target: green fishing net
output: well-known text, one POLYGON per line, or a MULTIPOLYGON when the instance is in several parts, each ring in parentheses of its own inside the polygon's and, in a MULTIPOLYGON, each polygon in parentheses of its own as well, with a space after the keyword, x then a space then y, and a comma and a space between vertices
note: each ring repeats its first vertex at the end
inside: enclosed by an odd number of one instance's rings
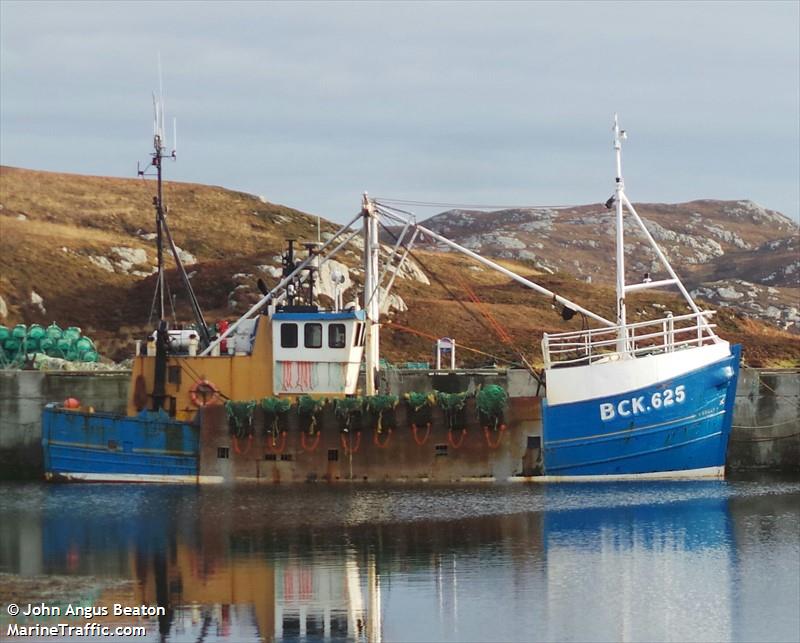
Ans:
POLYGON ((432 406, 435 402, 435 397, 433 393, 410 392, 405 395, 405 399, 407 400, 410 407, 416 412, 420 411, 425 406, 432 406))
POLYGON ((316 432, 318 418, 326 403, 325 398, 314 398, 308 395, 303 395, 297 401, 297 410, 298 414, 307 426, 303 429, 313 436, 316 432))
POLYGON ((398 401, 398 397, 393 395, 380 395, 366 396, 365 401, 366 407, 369 411, 377 416, 376 432, 381 433, 383 429, 383 415, 384 411, 394 409, 397 405, 398 401))
POLYGON ((476 396, 476 403, 482 420, 493 424, 493 428, 496 430, 503 417, 505 407, 508 397, 507 393, 500 385, 488 385, 480 390, 476 396))
POLYGON ((237 437, 242 437, 252 434, 252 427, 253 413, 256 406, 256 401, 239 401, 227 400, 224 405, 230 428, 232 433, 237 437))
POLYGON ((482 388, 476 395, 476 404, 481 413, 487 416, 491 417, 499 415, 503 413, 508 396, 505 390, 500 385, 489 385, 482 388))

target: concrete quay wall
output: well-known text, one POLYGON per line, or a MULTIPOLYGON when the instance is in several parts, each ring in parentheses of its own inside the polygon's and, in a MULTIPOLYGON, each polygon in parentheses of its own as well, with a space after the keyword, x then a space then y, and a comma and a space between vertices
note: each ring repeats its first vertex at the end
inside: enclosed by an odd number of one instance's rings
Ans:
POLYGON ((728 466, 733 470, 756 469, 792 471, 800 471, 800 370, 741 369, 739 377, 732 432, 727 455, 728 466))
MULTIPOLYGON (((88 373, 23 371, 0 371, 0 478, 36 478, 42 474, 41 432, 40 415, 45 404, 74 397, 98 410, 120 413, 125 412, 129 372, 92 372, 88 373)), ((728 454, 728 467, 733 470, 758 469, 800 471, 800 370, 742 369, 738 386, 732 433, 728 454)), ((383 374, 384 380, 393 391, 427 391, 435 389, 450 392, 474 390, 480 385, 495 383, 506 386, 511 397, 530 396, 536 391, 536 384, 526 371, 512 371, 508 373, 480 372, 456 372, 431 375, 428 371, 398 371, 394 369, 383 374)))
POLYGON ((76 397, 83 404, 101 410, 119 413, 125 413, 130 372, 126 371, 114 372, 85 372, 0 371, 0 478, 34 478, 42 476, 41 413, 45 405, 52 402, 61 402, 69 397, 76 397))

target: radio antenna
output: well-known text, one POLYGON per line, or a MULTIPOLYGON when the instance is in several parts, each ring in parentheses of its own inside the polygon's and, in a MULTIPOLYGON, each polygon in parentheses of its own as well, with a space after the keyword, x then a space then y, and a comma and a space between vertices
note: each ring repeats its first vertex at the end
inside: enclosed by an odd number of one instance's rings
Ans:
POLYGON ((161 324, 166 322, 165 307, 165 285, 164 242, 166 238, 185 287, 187 291, 202 345, 207 346, 210 342, 210 334, 198 302, 167 224, 167 208, 164 203, 163 192, 163 159, 168 158, 176 160, 176 144, 177 130, 176 119, 173 119, 173 150, 167 154, 164 138, 164 127, 165 109, 162 89, 163 85, 160 54, 158 60, 159 84, 159 96, 153 94, 154 122, 153 150, 150 155, 152 160, 143 170, 137 166, 138 175, 145 176, 149 168, 155 168, 155 176, 157 180, 156 195, 152 198, 155 211, 157 262, 157 280, 155 298, 159 303, 159 319, 161 324))

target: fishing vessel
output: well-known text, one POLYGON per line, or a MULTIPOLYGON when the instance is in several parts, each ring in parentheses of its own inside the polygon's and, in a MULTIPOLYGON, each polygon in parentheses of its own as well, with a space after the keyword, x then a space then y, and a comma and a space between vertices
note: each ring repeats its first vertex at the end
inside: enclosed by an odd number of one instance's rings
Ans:
POLYGON ((299 259, 291 242, 284 256, 282 276, 271 290, 260 282, 263 296, 235 322, 214 332, 203 316, 168 228, 161 187, 163 159, 168 158, 158 109, 151 164, 158 176, 155 203, 158 264, 156 300, 161 302, 161 320, 155 332, 136 346, 126 416, 49 405, 43 412, 43 443, 46 478, 53 480, 213 483, 361 480, 504 480, 547 481, 643 478, 723 477, 741 350, 716 335, 711 312, 698 307, 628 199, 622 174, 621 151, 626 135, 614 119, 615 189, 606 206, 616 212, 616 319, 608 319, 419 224, 414 215, 363 194, 360 211, 323 244, 306 244, 307 256, 299 259), (454 390, 448 371, 435 370, 414 390, 391 390, 380 363, 380 310, 420 234, 463 254, 581 315, 591 326, 582 330, 543 335, 543 368, 507 372, 503 387, 491 373, 474 376, 470 390, 454 390), (357 305, 343 306, 341 295, 325 310, 315 300, 315 277, 325 263, 358 237, 363 243, 363 288, 357 305), (632 324, 625 313, 628 294, 666 286, 678 289, 691 312, 632 324), (164 314, 164 244, 170 248, 188 293, 195 319, 193 329, 169 329, 164 314), (624 234, 626 221, 638 227, 655 252, 667 278, 626 283, 624 234), (399 231, 392 246, 382 246, 378 229, 388 224, 399 231))

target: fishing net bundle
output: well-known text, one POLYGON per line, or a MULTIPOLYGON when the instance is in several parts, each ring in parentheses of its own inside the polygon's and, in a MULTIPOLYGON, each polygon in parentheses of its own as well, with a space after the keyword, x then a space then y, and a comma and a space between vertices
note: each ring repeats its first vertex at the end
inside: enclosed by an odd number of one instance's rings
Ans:
POLYGON ((260 404, 264 415, 264 435, 272 434, 274 437, 279 433, 281 429, 286 430, 287 414, 291 408, 291 404, 290 400, 274 397, 266 397, 261 400, 260 404))
POLYGON ((256 401, 239 401, 227 400, 224 405, 228 421, 230 434, 235 437, 240 438, 250 436, 254 433, 253 420, 253 415, 256 405, 256 401))
POLYGON ((398 397, 394 395, 384 395, 378 394, 365 398, 365 405, 367 409, 376 420, 375 431, 380 434, 383 431, 385 422, 387 428, 391 430, 396 428, 396 419, 394 411, 398 403, 398 397))
POLYGON ((312 436, 317 432, 317 424, 320 418, 326 402, 325 398, 313 398, 308 395, 303 395, 297 401, 297 411, 302 430, 312 436))
POLYGON ((355 418, 361 418, 363 414, 364 402, 361 398, 355 397, 346 397, 335 400, 334 407, 334 412, 339 424, 340 430, 345 432, 351 429, 352 423, 355 418))
POLYGON ((491 427, 494 431, 504 424, 504 412, 508 398, 507 392, 500 385, 489 385, 482 388, 476 395, 476 404, 479 414, 481 425, 485 427, 491 427))
POLYGON ((445 416, 445 420, 448 430, 452 430, 465 427, 465 406, 469 392, 455 393, 448 393, 437 391, 435 392, 437 405, 443 410, 445 416))
POLYGON ((430 424, 432 420, 432 408, 436 401, 434 393, 409 392, 404 396, 410 412, 409 423, 413 426, 423 427, 430 424))

